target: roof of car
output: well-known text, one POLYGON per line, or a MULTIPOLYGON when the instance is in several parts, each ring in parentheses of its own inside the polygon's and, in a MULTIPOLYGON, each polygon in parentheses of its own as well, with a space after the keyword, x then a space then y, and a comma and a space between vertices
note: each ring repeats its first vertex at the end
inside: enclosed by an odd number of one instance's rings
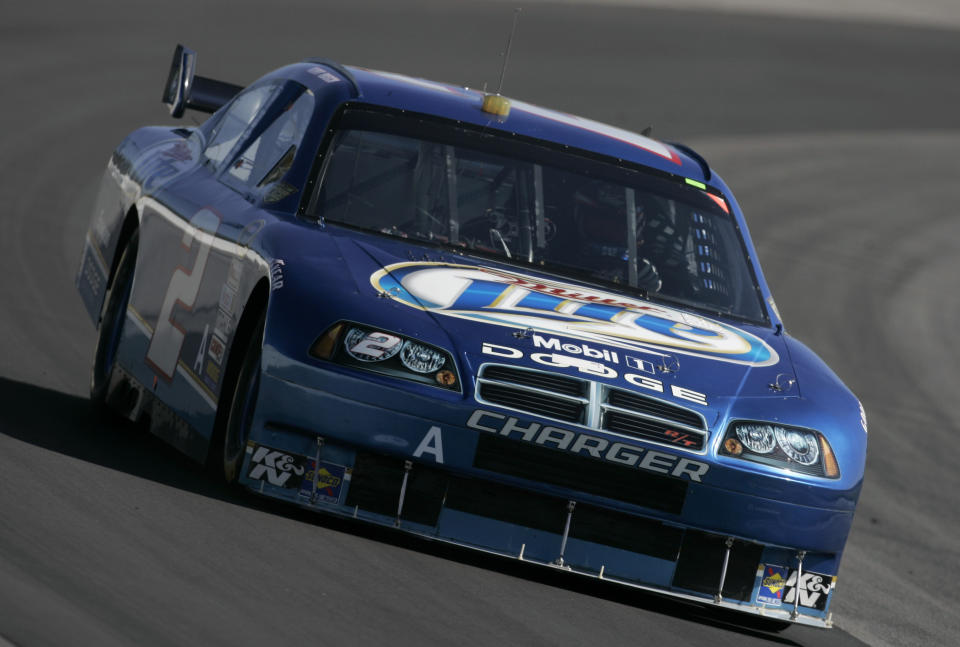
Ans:
POLYGON ((331 81, 323 75, 333 72, 342 80, 353 84, 357 99, 365 103, 429 114, 552 142, 639 164, 703 182, 711 178, 706 163, 678 147, 621 128, 512 99, 508 116, 500 117, 484 112, 482 106, 485 93, 478 90, 392 73, 351 66, 341 66, 327 61, 313 60, 302 64, 318 87, 331 81), (316 70, 317 63, 324 67, 316 70))

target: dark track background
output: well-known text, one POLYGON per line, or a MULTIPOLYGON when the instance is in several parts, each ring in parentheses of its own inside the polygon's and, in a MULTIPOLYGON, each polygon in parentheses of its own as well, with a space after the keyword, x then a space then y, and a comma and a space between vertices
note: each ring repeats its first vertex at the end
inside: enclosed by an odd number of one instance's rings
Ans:
POLYGON ((862 398, 870 418, 870 453, 863 497, 841 572, 834 610, 838 628, 828 633, 794 626, 778 636, 728 625, 726 619, 652 597, 577 581, 287 510, 232 495, 153 438, 128 427, 99 425, 86 407, 87 376, 95 335, 71 284, 96 184, 112 148, 135 126, 171 122, 158 100, 173 45, 181 41, 200 51, 200 73, 243 84, 292 59, 317 56, 480 87, 495 82, 513 6, 489 1, 404 5, 384 0, 343 5, 303 2, 25 3, 0 8, 0 305, 0 645, 235 644, 279 643, 524 645, 643 644, 949 644, 960 632, 955 590, 960 573, 956 400, 960 303, 960 220, 955 216, 960 168, 960 39, 953 31, 878 24, 633 8, 532 4, 523 13, 504 87, 509 95, 638 130, 653 123, 655 136, 694 144, 731 185, 746 212, 769 280, 790 332, 813 346, 862 398))

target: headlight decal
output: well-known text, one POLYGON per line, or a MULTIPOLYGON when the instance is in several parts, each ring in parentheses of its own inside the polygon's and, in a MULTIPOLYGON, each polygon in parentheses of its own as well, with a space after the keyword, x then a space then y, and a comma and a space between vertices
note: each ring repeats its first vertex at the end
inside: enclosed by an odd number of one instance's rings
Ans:
POLYGON ((840 473, 836 458, 825 436, 815 430, 767 422, 737 420, 729 425, 719 450, 719 454, 794 472, 829 478, 839 478, 840 473))
POLYGON ((820 455, 817 438, 814 434, 793 429, 785 429, 781 427, 775 427, 775 434, 778 445, 790 459, 802 465, 810 466, 818 462, 820 455))
POLYGON ((344 343, 345 350, 352 358, 365 362, 377 362, 389 359, 398 353, 404 343, 400 337, 379 331, 371 331, 357 327, 353 327, 348 330, 344 343))
POLYGON ((403 343, 403 347, 400 351, 400 359, 404 366, 417 373, 434 373, 444 365, 446 359, 441 352, 423 344, 409 340, 403 343))
POLYGON ((315 358, 328 360, 339 364, 388 376, 456 391, 461 391, 455 363, 450 353, 444 350, 397 333, 351 322, 340 321, 328 328, 311 346, 308 353, 315 358))
POLYGON ((736 436, 748 449, 758 454, 768 454, 774 450, 776 445, 776 440, 775 433, 770 425, 754 424, 745 424, 736 427, 736 436))

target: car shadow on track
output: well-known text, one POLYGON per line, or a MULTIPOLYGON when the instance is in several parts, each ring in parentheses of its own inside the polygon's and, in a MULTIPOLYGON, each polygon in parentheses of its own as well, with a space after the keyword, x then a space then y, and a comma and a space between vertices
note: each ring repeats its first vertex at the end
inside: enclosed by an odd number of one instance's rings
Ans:
POLYGON ((0 378, 0 433, 35 446, 190 492, 278 515, 292 520, 358 536, 473 566, 638 608, 650 612, 720 629, 742 636, 745 641, 758 640, 788 646, 831 644, 862 645, 859 641, 841 631, 831 631, 829 637, 821 630, 797 625, 776 634, 770 621, 683 602, 601 581, 572 576, 519 561, 485 554, 404 534, 395 530, 315 513, 276 501, 241 492, 222 483, 197 464, 142 428, 119 420, 101 421, 95 414, 88 399, 36 386, 0 378))
POLYGON ((95 413, 88 399, 0 377, 0 433, 35 446, 195 493, 236 503, 244 498, 207 474, 201 466, 148 432, 144 426, 138 426, 117 418, 102 421, 95 413))

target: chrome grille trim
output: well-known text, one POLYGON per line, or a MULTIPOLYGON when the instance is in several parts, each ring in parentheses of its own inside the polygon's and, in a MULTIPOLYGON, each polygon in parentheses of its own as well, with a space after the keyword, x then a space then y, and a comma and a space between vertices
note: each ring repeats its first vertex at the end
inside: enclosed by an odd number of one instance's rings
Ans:
POLYGON ((600 408, 604 411, 615 411, 621 413, 640 416, 653 421, 680 426, 687 430, 694 430, 702 432, 702 428, 692 426, 671 418, 650 414, 632 409, 601 403, 600 408))
POLYGON ((680 451, 696 454, 705 454, 707 450, 708 433, 706 420, 702 413, 662 399, 594 381, 532 368, 492 363, 481 364, 477 377, 474 394, 477 402, 557 421, 565 425, 602 431, 612 435, 671 448, 680 451), (548 397, 567 402, 572 406, 583 407, 583 423, 575 422, 552 416, 534 404, 529 408, 490 401, 482 398, 481 389, 485 385, 514 390, 519 397, 526 393, 548 397), (672 442, 609 428, 607 412, 637 419, 637 423, 667 426, 683 433, 683 437, 697 441, 701 446, 693 448, 672 442), (549 388, 549 380, 557 376, 582 383, 587 397, 576 396, 549 388), (608 403, 612 392, 621 392, 631 397, 650 403, 651 407, 643 411, 623 406, 608 403), (524 372, 524 383, 511 382, 502 370, 524 372), (542 387, 530 386, 528 377, 535 377, 541 374, 547 383, 542 387), (659 409, 663 414, 673 410, 686 420, 673 419, 667 416, 650 413, 650 409, 659 409), (486 371, 491 368, 497 369, 498 378, 486 378, 486 371), (685 422, 696 418, 700 423, 697 427, 685 422))
POLYGON ((485 369, 485 380, 489 381, 500 380, 505 380, 512 383, 529 385, 527 380, 532 378, 541 380, 542 387, 552 392, 570 396, 585 395, 584 384, 582 380, 557 373, 550 373, 517 367, 492 364, 485 369), (523 379, 510 379, 511 375, 518 376, 523 375, 523 379), (574 388, 577 392, 567 392, 569 388, 574 388), (501 378, 495 375, 500 374, 501 378))
POLYGON ((574 402, 579 402, 586 405, 590 403, 590 398, 572 396, 549 390, 501 380, 491 379, 482 379, 483 384, 497 385, 550 396, 560 398, 574 402))
POLYGON ((545 417, 570 423, 582 424, 586 418, 587 404, 569 399, 518 390, 496 384, 486 383, 480 383, 477 390, 478 399, 507 408, 524 411, 545 417))
POLYGON ((635 410, 630 409, 607 404, 600 404, 600 408, 604 411, 611 411, 631 415, 641 416, 650 420, 667 424, 678 425, 678 426, 683 425, 685 429, 697 429, 671 419, 639 412, 635 410))
POLYGON ((602 401, 605 408, 622 410, 634 414, 640 413, 650 418, 658 419, 671 424, 678 424, 690 428, 707 430, 705 417, 700 413, 653 396, 640 393, 621 388, 606 386, 605 390, 606 396, 602 401), (627 404, 615 405, 610 402, 618 395, 622 398, 641 400, 644 404, 643 408, 632 408, 627 404), (677 413, 677 417, 671 417, 663 414, 672 410, 677 413), (690 418, 697 420, 696 425, 689 422, 690 418))

